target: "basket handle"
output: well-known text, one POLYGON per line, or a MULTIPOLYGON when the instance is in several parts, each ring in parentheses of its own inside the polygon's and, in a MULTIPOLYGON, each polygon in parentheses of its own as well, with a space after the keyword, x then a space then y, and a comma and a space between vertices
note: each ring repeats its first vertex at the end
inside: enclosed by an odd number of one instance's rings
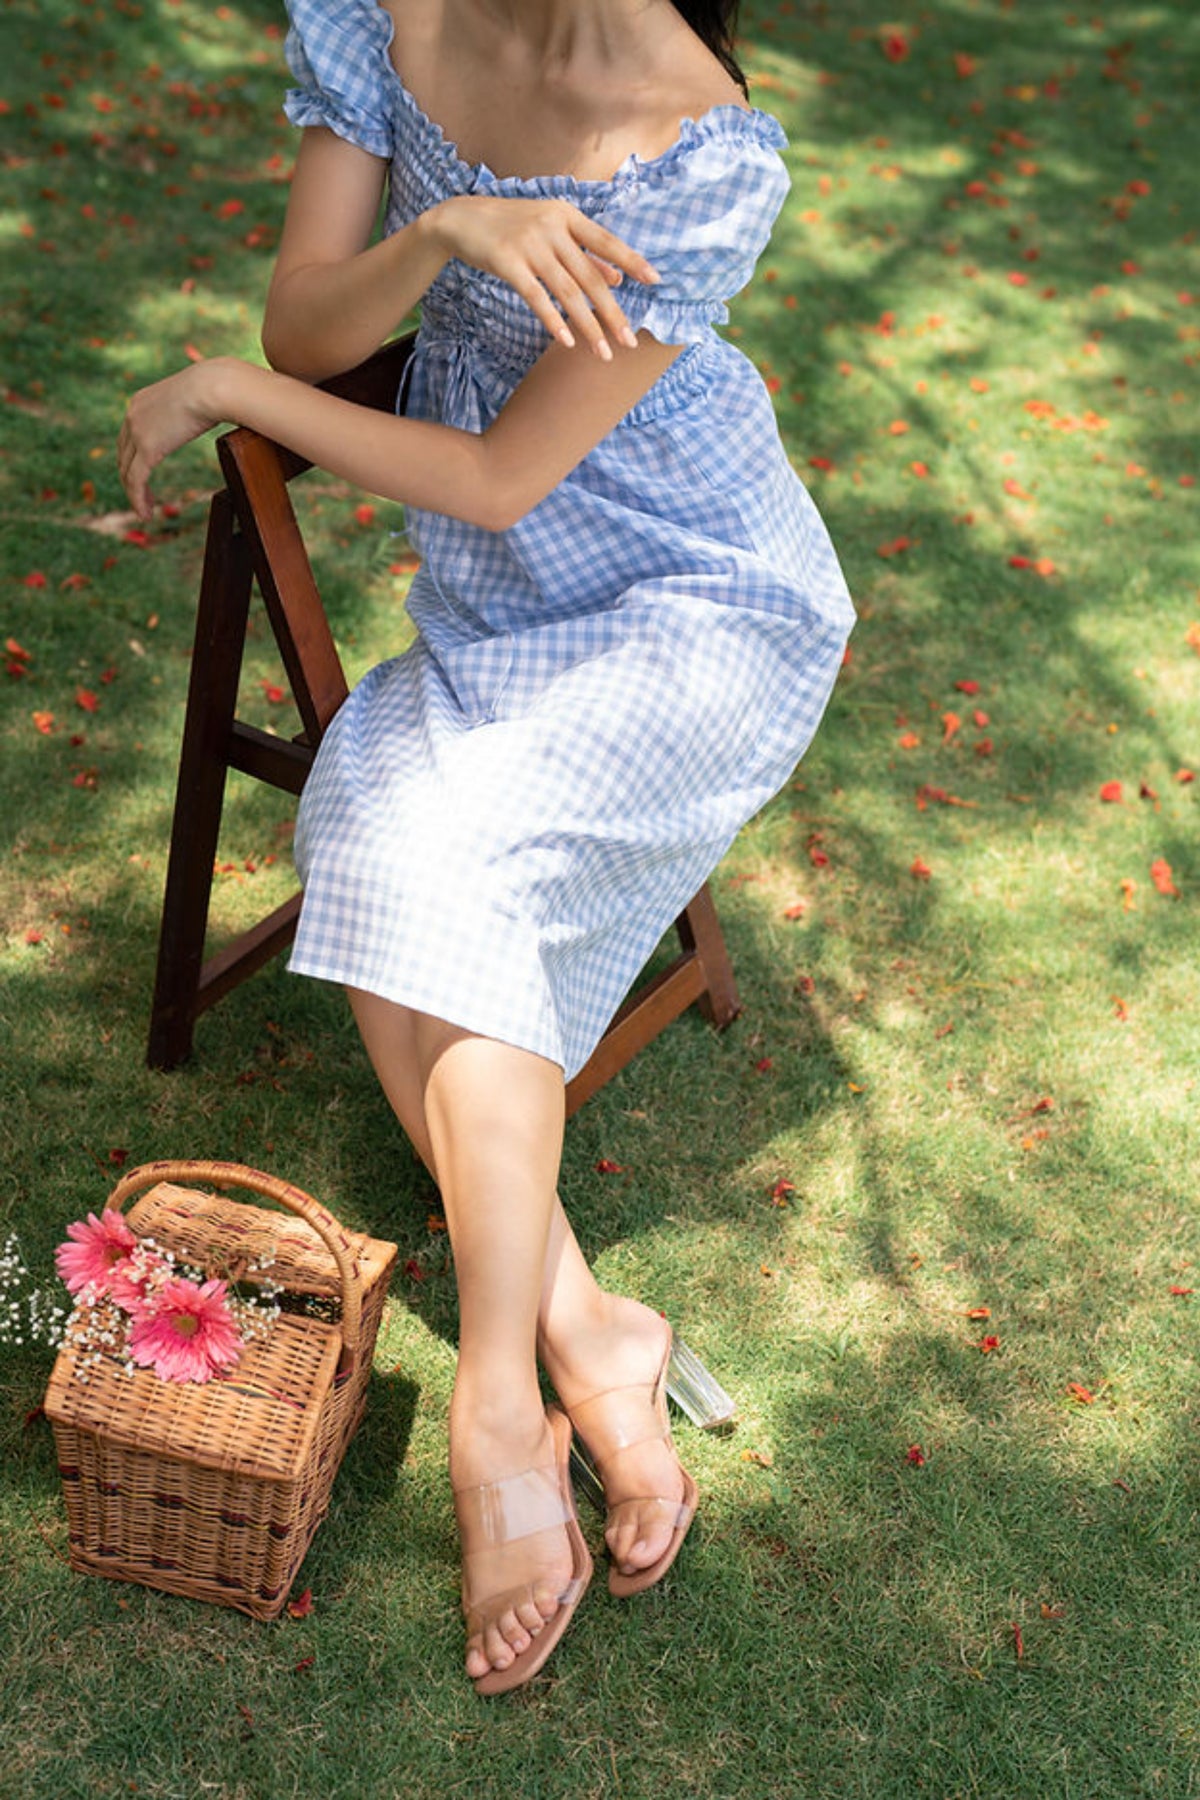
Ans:
POLYGON ((336 1262, 342 1286, 342 1353, 338 1371, 339 1379, 352 1373, 358 1354, 363 1284, 356 1260, 350 1252, 344 1231, 332 1214, 301 1189, 267 1173, 240 1164, 211 1160, 163 1160, 142 1165, 126 1174, 114 1188, 106 1204, 118 1213, 129 1199, 159 1183, 179 1180, 208 1182, 220 1188, 235 1187, 265 1196, 300 1217, 317 1233, 336 1262))

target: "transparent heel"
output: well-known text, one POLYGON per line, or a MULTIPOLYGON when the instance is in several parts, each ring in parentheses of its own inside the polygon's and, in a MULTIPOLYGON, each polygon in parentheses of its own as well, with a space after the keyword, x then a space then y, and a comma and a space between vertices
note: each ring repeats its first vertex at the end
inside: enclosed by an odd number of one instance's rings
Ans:
POLYGON ((570 1453, 570 1475, 577 1495, 584 1499, 598 1512, 605 1513, 606 1505, 603 1486, 594 1462, 586 1447, 576 1434, 572 1441, 570 1453))
POLYGON ((729 1424, 735 1416, 735 1403, 686 1344, 674 1338, 667 1370, 666 1387, 668 1396, 696 1426, 707 1430, 729 1424))

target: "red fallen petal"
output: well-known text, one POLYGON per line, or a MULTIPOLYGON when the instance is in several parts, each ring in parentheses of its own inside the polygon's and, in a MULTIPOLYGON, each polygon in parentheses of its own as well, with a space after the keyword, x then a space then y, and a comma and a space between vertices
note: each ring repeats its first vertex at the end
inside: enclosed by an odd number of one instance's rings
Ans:
POLYGON ((595 1165, 596 1172, 604 1174, 611 1174, 627 1172, 627 1166, 610 1159, 602 1158, 595 1165))
POLYGON ((992 756, 994 749, 993 740, 988 736, 977 741, 973 747, 974 752, 978 756, 983 757, 992 756))
POLYGON ((1155 887, 1160 894, 1171 897, 1178 897, 1179 891, 1174 883, 1169 863, 1164 858, 1158 858, 1152 862, 1150 870, 1151 878, 1155 887))
POLYGON ((888 559, 903 552, 911 546, 911 539, 906 536, 901 536, 891 541, 877 546, 876 552, 881 558, 888 559))
POLYGON ((902 435, 907 433, 910 428, 908 422, 902 419, 896 419, 890 423, 888 430, 891 435, 902 435))
POLYGON ((1084 1386, 1077 1382, 1069 1382, 1067 1386, 1066 1392, 1081 1403, 1090 1405, 1095 1402, 1096 1396, 1084 1386))
POLYGON ((83 710, 89 713, 94 713, 98 710, 100 702, 98 696, 92 691, 81 687, 76 690, 75 699, 77 705, 83 710))
POLYGON ((101 683, 105 685, 110 685, 113 681, 117 679, 118 671, 115 667, 109 667, 102 672, 100 676, 101 683))
POLYGON ((261 680, 260 686, 267 700, 272 704, 279 704, 286 700, 286 691, 281 687, 267 680, 261 680))
POLYGON ((932 870, 921 857, 917 855, 910 867, 910 873, 916 880, 929 880, 932 875, 932 870))
POLYGON ((11 635, 5 642, 5 650, 9 655, 26 663, 32 660, 32 654, 20 645, 11 635))
POLYGON ((109 1150, 108 1157, 108 1162, 113 1165, 119 1167, 123 1167, 128 1157, 128 1150, 125 1148, 114 1148, 109 1150))
POLYGON ((785 1178, 780 1178, 770 1190, 772 1202, 777 1205, 786 1204, 789 1196, 795 1192, 795 1185, 785 1178))
POLYGON ((957 734, 961 727, 962 722, 960 717, 952 711, 947 711, 942 714, 942 721, 943 729, 942 742, 946 743, 957 734))
POLYGON ((1107 803, 1120 803, 1123 799, 1123 791, 1121 782, 1117 779, 1103 784, 1099 791, 1100 800, 1107 803))
POLYGON ((73 572, 60 583, 60 591, 77 591, 90 586, 90 578, 79 572, 73 572))
POLYGON ((1139 797, 1155 802, 1159 801, 1157 793, 1149 783, 1144 780, 1140 783, 1139 790, 1139 797))
POLYGON ((1128 1007, 1124 1000, 1118 996, 1112 996, 1114 1011, 1114 1015, 1119 1021, 1124 1022, 1128 1020, 1128 1007))
POLYGON ((223 202, 217 209, 217 217, 226 218, 240 215, 245 209, 244 201, 237 198, 232 198, 223 202))
POLYGON ((1187 768, 1181 768, 1176 772, 1175 779, 1177 783, 1184 784, 1188 784, 1195 781, 1196 777, 1195 772, 1187 768))
POLYGON ((50 735, 54 728, 55 721, 53 713, 44 711, 34 711, 31 716, 36 729, 40 733, 44 735, 50 735))
POLYGON ((1168 1290, 1172 1295, 1181 1297, 1193 1295, 1195 1289, 1174 1285, 1168 1290))
POLYGON ((1018 554, 1009 557, 1008 562, 1008 566, 1019 569, 1026 569, 1033 566, 1033 560, 1027 556, 1018 554))
POLYGON ((977 694, 980 690, 980 683, 972 679, 959 680, 954 683, 955 689, 969 696, 977 694))
POLYGON ((919 735, 913 731, 906 731, 898 740, 898 746, 903 749, 909 750, 918 747, 920 743, 919 735))
POLYGON ((426 1279, 426 1272, 416 1258, 409 1258, 404 1265, 404 1274, 410 1279, 420 1282, 426 1279))
POLYGON ((990 717, 988 713, 977 708, 973 710, 972 716, 974 725, 980 729, 985 728, 990 722, 990 717))
POLYGON ((795 984, 797 991, 809 995, 813 994, 815 990, 815 980, 811 975, 804 973, 797 976, 795 984))
POLYGON ((23 578, 23 583, 26 587, 38 589, 43 588, 47 585, 47 578, 42 571, 34 570, 23 578))
POLYGON ((140 528, 132 528, 123 534, 123 541, 136 547, 144 548, 149 546, 151 542, 149 534, 140 528))
POLYGON ((982 1306, 974 1308, 968 1309, 965 1315, 970 1320, 982 1321, 990 1318, 990 1308, 985 1306, 982 1306))
POLYGON ((368 526, 373 523, 376 515, 374 506, 368 503, 364 503, 356 506, 354 515, 358 524, 368 526))
POLYGON ((773 1060, 769 1057, 765 1057, 756 1061, 755 1068, 758 1073, 767 1073, 773 1071, 773 1060))
POLYGON ((25 677, 28 672, 26 665, 11 658, 6 664, 6 674, 13 679, 20 679, 25 677))
POLYGON ((978 1347, 983 1354, 988 1354, 994 1351, 1000 1347, 1000 1340, 998 1336, 994 1335, 984 1336, 978 1347))
POLYGON ((809 466, 822 471, 830 471, 834 469, 835 465, 831 458, 821 456, 811 456, 809 459, 809 466))
POLYGON ((928 466, 922 461, 917 460, 910 463, 910 470, 915 477, 922 479, 928 478, 930 473, 928 466))
POLYGON ((183 352, 188 362, 197 363, 205 360, 205 353, 189 341, 183 345, 183 352))
POLYGON ((1037 1101, 1030 1109, 1031 1114, 1045 1113, 1053 1110, 1055 1105, 1053 1098, 1049 1096, 1044 1096, 1037 1101))
POLYGON ((801 899, 790 903, 783 911, 783 916, 790 920, 798 919, 804 915, 807 907, 807 900, 801 899))
POLYGON ((313 1601, 311 1588, 306 1588, 297 1599, 288 1601, 286 1609, 289 1616, 298 1619, 308 1616, 313 1610, 313 1601))
POLYGON ((315 1655, 309 1655, 299 1660, 294 1666, 294 1672, 298 1673, 305 1672, 310 1669, 315 1665, 315 1655))
POLYGON ((44 935, 41 931, 34 927, 29 927, 24 934, 24 942, 29 945, 36 945, 40 943, 44 940, 44 935))
POLYGON ((827 867, 830 863, 830 858, 828 854, 819 848, 814 846, 809 849, 810 860, 814 867, 827 867))
POLYGON ((919 1467, 924 1465, 926 1461, 925 1455, 920 1446, 913 1445, 906 1451, 906 1460, 909 1464, 919 1467))
POLYGON ((906 37, 899 33, 890 33, 884 37, 881 47, 884 55, 890 62, 897 63, 907 59, 910 53, 910 45, 906 37))

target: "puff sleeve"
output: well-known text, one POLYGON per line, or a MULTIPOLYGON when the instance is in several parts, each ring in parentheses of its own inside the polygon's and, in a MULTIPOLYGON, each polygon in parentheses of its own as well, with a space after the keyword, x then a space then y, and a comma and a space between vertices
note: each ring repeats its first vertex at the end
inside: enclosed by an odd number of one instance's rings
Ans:
POLYGON ((679 140, 661 159, 635 167, 633 179, 617 191, 601 222, 645 255, 663 278, 652 287, 626 278, 615 294, 635 330, 644 329, 665 344, 696 343, 729 317, 727 302, 748 283, 791 184, 779 152, 787 141, 781 125, 768 114, 725 105, 695 122, 686 120, 679 140))
POLYGON ((323 126, 375 156, 391 160, 394 153, 394 136, 388 86, 390 73, 387 54, 393 28, 386 12, 371 0, 288 0, 289 29, 285 44, 285 57, 298 85, 285 94, 284 111, 291 123, 298 126, 323 126))

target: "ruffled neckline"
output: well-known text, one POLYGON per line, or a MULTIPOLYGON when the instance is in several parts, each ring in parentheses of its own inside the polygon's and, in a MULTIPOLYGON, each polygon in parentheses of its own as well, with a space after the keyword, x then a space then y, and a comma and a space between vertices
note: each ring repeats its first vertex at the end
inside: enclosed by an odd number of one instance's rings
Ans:
POLYGON ((763 110, 730 102, 715 105, 696 118, 683 117, 674 142, 653 158, 643 158, 632 151, 609 178, 583 178, 564 173, 533 176, 499 176, 484 161, 468 162, 439 124, 424 111, 396 68, 390 53, 395 30, 393 17, 375 0, 369 0, 378 22, 377 39, 385 76, 394 86, 415 124, 419 126, 449 171, 469 190, 535 191, 540 195, 604 195, 644 181, 663 178, 702 142, 736 140, 746 136, 768 148, 781 150, 788 141, 779 120, 763 110))

